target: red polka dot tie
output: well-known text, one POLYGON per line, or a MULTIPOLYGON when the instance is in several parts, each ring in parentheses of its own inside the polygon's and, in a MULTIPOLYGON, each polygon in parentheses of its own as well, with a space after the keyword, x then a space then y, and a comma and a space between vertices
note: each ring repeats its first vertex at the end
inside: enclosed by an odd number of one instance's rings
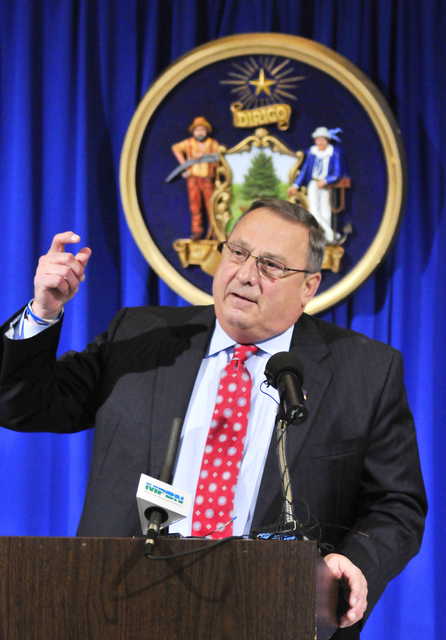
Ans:
POLYGON ((234 495, 243 454, 248 422, 252 384, 250 375, 245 365, 245 360, 259 349, 254 345, 240 345, 235 347, 232 360, 227 364, 221 375, 214 409, 203 456, 195 498, 192 522, 192 534, 198 536, 209 536, 216 539, 232 535, 233 531, 232 522, 228 523, 233 516, 234 502, 234 495))

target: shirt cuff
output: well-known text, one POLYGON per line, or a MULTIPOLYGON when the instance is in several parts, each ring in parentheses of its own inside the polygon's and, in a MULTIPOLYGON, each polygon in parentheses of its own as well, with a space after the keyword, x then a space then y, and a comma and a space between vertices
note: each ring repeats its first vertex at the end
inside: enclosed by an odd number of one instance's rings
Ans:
POLYGON ((22 313, 14 318, 4 335, 8 338, 14 340, 18 340, 30 338, 35 336, 54 324, 60 321, 63 314, 63 308, 55 319, 45 320, 36 315, 32 310, 31 307, 33 300, 31 300, 22 313))

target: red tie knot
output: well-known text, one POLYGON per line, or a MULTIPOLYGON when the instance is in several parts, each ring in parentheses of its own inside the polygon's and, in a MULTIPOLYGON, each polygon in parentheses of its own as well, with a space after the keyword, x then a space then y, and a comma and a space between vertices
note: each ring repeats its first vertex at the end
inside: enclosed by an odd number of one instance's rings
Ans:
POLYGON ((250 356, 258 351, 258 347, 255 345, 237 345, 234 350, 233 356, 232 360, 237 360, 243 363, 247 360, 250 356))

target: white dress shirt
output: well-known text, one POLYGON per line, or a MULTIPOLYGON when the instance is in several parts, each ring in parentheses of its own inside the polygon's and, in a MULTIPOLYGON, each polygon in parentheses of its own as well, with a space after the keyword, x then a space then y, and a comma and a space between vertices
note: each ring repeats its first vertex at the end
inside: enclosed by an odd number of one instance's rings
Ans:
MULTIPOLYGON (((265 380, 264 369, 269 358, 276 353, 289 350, 293 330, 291 326, 288 330, 270 339, 257 343, 259 351, 247 359, 245 364, 251 376, 252 382, 251 403, 245 447, 234 498, 234 514, 236 518, 233 524, 233 535, 243 535, 249 533, 278 408, 278 395, 276 390, 263 384, 265 380)), ((221 373, 232 357, 235 341, 226 334, 217 321, 208 351, 201 364, 192 393, 181 434, 180 447, 173 483, 177 488, 192 494, 192 507, 205 445, 213 412, 221 373)), ((186 536, 191 535, 192 509, 187 518, 169 528, 170 532, 176 532, 186 536)))

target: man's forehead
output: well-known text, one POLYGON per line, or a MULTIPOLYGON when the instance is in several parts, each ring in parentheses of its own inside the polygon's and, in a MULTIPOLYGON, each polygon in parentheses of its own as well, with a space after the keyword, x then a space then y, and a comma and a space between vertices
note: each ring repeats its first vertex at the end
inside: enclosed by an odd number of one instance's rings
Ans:
POLYGON ((274 248, 274 242, 270 243, 272 248, 259 247, 257 250, 253 243, 246 240, 243 237, 239 238, 233 237, 231 236, 230 240, 231 244, 235 244, 249 251, 259 252, 259 256, 273 257, 279 260, 284 261, 288 258, 276 248, 274 248))
POLYGON ((236 243, 250 250, 262 251, 262 254, 284 258, 289 257, 284 255, 284 252, 288 253, 291 245, 294 256, 303 241, 306 250, 308 242, 308 229, 298 221, 291 220, 283 217, 279 214, 266 208, 260 208, 247 213, 236 225, 229 237, 230 243, 236 243))

